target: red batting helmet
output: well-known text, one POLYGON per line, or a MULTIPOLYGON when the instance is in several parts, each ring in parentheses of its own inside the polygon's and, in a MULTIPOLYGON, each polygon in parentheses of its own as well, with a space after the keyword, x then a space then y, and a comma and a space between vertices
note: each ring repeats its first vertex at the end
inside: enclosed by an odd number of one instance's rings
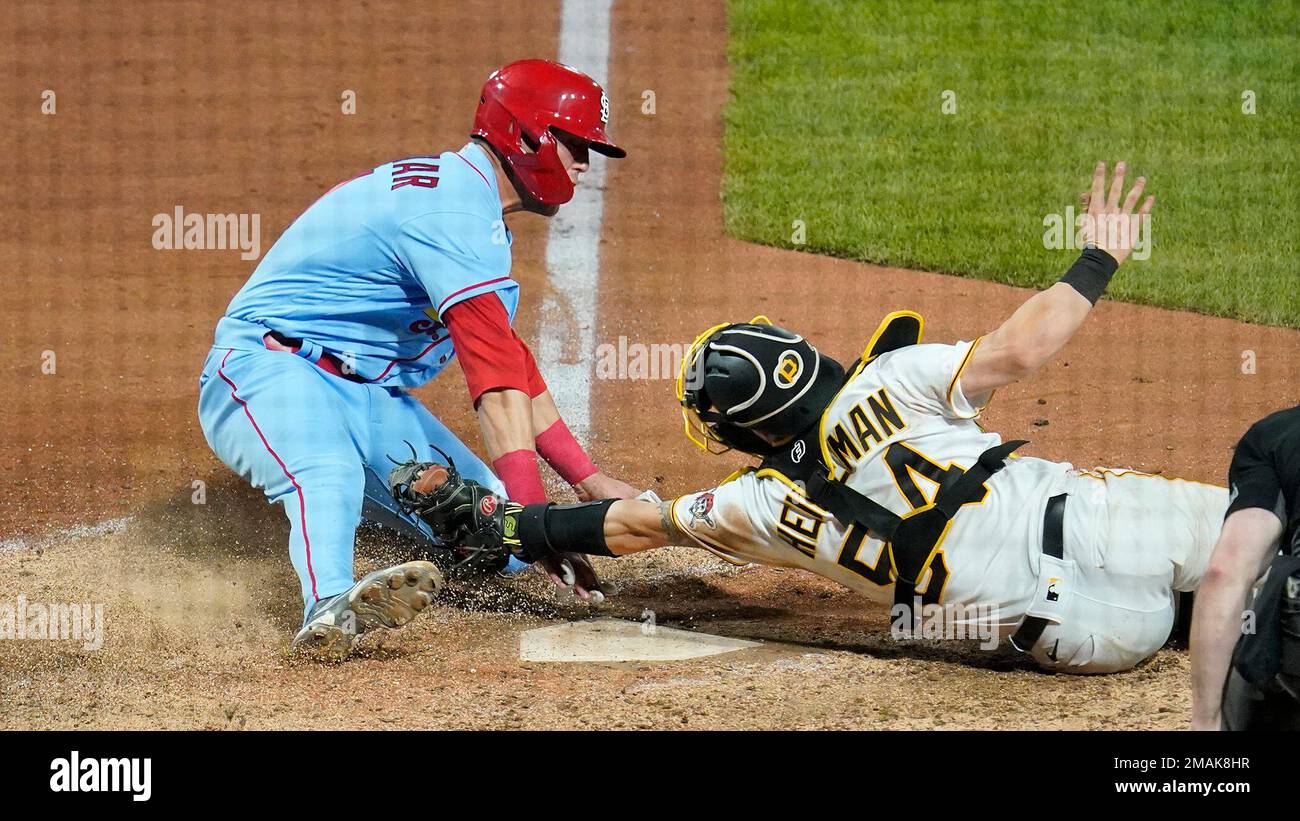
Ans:
POLYGON ((609 114, 609 101, 600 85, 587 75, 554 61, 531 59, 511 63, 493 73, 484 85, 475 117, 472 134, 488 142, 529 195, 545 206, 556 206, 568 202, 573 196, 574 187, 558 156, 554 130, 586 140, 590 148, 608 157, 623 158, 627 153, 611 142, 604 129, 609 114))

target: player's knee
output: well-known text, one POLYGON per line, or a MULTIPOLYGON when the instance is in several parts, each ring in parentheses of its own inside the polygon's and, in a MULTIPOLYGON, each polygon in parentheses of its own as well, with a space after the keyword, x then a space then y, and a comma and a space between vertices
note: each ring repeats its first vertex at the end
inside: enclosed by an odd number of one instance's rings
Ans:
POLYGON ((317 509, 360 514, 365 486, 364 473, 359 469, 320 466, 303 469, 292 474, 293 479, 287 496, 300 494, 305 504, 317 509))
POLYGON ((1090 632, 1072 636, 1068 631, 1058 640, 1050 642, 1044 641, 1035 649, 1034 658, 1042 669, 1058 673, 1089 675, 1117 673, 1132 669, 1154 654, 1163 646, 1172 626, 1172 610, 1168 613, 1152 613, 1139 620, 1101 632, 1090 632))
POLYGON ((1061 653, 1059 646, 1056 652, 1050 654, 1042 652, 1035 653, 1035 659, 1041 668, 1050 672, 1079 675, 1096 675, 1122 672, 1135 666, 1145 656, 1124 652, 1115 652, 1116 648, 1106 646, 1107 642, 1100 641, 1094 636, 1088 636, 1073 647, 1068 655, 1061 653))

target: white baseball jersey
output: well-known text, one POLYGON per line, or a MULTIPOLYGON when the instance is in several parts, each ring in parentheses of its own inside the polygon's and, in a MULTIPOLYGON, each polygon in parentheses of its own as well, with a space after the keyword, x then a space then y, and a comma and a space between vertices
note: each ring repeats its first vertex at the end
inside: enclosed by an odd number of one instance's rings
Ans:
MULTIPOLYGON (((982 409, 963 393, 959 377, 979 341, 954 344, 920 344, 885 353, 850 378, 822 419, 821 439, 826 463, 852 488, 901 516, 931 503, 948 470, 969 468, 985 450, 1002 442, 998 434, 984 430, 976 420, 982 409)), ((799 487, 771 471, 745 471, 712 490, 679 498, 673 509, 679 527, 702 545, 731 559, 809 569, 883 602, 893 600, 885 544, 854 527, 849 533, 828 513, 810 502, 799 487)), ((963 506, 940 544, 939 553, 917 588, 927 602, 974 601, 1008 607, 1029 597, 1036 583, 1034 556, 1041 550, 1041 518, 1046 499, 1063 485, 1071 465, 1019 456, 989 480, 983 501, 963 506)))
MULTIPOLYGON (((1198 580, 1215 538, 1227 496, 1223 489, 1128 472, 1078 471, 1071 464, 1015 455, 987 481, 983 500, 962 506, 940 541, 938 554, 916 587, 926 603, 995 606, 1003 636, 1012 631, 1029 610, 1054 617, 1034 656, 1045 665, 1084 673, 1127 668, 1159 648, 1172 622, 1172 586, 1179 571, 1198 580), (1064 572, 1042 559, 1043 514, 1049 496, 1070 493, 1065 515, 1067 552, 1064 572), (1053 602, 1074 588, 1088 588, 1040 613, 1034 607, 1050 583, 1053 602), (1170 526, 1158 527, 1151 516, 1179 516, 1170 526), (1112 566, 1142 568, 1113 577, 1105 568, 1112 566), (1109 539, 1118 521, 1125 532, 1109 539), (1108 539, 1120 545, 1107 556, 1108 539)), ((852 375, 823 416, 820 434, 824 458, 834 476, 900 516, 931 503, 948 470, 970 468, 984 451, 1001 443, 1000 435, 982 429, 977 420, 991 396, 967 397, 960 375, 980 342, 920 344, 885 353, 852 375)), ((855 527, 847 529, 807 498, 801 487, 775 471, 750 469, 734 475, 714 489, 679 497, 671 507, 677 527, 700 545, 730 560, 807 569, 883 603, 893 602, 893 587, 884 543, 855 527)))

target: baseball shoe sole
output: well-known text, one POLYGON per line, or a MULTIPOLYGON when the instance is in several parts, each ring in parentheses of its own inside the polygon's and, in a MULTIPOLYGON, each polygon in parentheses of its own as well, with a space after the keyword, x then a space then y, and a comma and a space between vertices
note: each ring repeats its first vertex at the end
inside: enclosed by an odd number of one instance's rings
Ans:
POLYGON ((357 637, 367 631, 380 626, 391 628, 402 626, 431 604, 443 587, 443 577, 434 564, 427 561, 413 561, 372 572, 361 579, 348 591, 318 603, 294 638, 290 648, 292 653, 327 661, 340 661, 349 654, 357 637))

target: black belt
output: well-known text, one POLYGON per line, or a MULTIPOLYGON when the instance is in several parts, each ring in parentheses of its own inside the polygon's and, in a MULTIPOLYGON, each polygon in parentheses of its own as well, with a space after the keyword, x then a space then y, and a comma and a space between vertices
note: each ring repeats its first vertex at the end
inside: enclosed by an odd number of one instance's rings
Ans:
MULTIPOLYGON (((1068 494, 1060 494, 1048 499, 1043 521, 1042 551, 1044 555, 1063 560, 1064 546, 1063 526, 1065 504, 1068 494)), ((1026 616, 1016 631, 1010 638, 1011 645, 1021 652, 1029 652, 1039 639, 1049 622, 1046 618, 1035 616, 1026 616)))

